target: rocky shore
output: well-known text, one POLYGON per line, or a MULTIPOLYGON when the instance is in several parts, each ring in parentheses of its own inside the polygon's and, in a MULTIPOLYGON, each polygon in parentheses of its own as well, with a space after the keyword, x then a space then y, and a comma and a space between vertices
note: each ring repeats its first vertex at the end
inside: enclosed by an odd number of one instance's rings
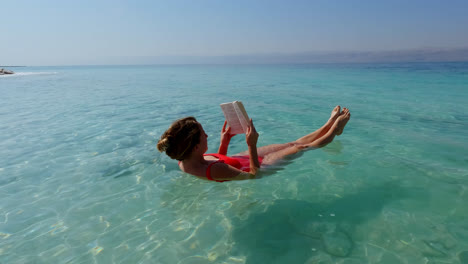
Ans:
POLYGON ((1 70, 0 68, 0 75, 13 74, 14 74, 14 72, 9 70, 6 70, 2 68, 1 70))

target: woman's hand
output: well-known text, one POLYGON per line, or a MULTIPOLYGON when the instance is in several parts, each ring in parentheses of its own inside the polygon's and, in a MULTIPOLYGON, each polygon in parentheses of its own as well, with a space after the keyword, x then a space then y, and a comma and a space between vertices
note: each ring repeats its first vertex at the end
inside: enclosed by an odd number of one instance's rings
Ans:
POLYGON ((247 129, 246 136, 246 140, 247 144, 249 147, 256 146, 257 142, 259 136, 254 126, 252 119, 250 119, 250 124, 248 128, 247 129))
POLYGON ((228 127, 226 129, 227 124, 227 121, 225 121, 221 132, 221 142, 230 142, 230 139, 236 134, 232 134, 230 133, 231 129, 232 128, 228 127))

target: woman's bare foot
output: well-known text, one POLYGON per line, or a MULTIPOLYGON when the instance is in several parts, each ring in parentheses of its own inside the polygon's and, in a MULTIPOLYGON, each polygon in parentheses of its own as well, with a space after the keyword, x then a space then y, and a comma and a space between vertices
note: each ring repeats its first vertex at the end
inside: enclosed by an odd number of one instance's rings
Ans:
POLYGON ((332 110, 330 120, 332 121, 336 120, 336 119, 340 114, 340 107, 339 105, 337 106, 332 110))
POLYGON ((337 119, 338 124, 337 127, 336 131, 336 135, 341 135, 345 126, 346 125, 350 118, 350 113, 348 109, 347 108, 343 108, 343 110, 340 115, 337 119))

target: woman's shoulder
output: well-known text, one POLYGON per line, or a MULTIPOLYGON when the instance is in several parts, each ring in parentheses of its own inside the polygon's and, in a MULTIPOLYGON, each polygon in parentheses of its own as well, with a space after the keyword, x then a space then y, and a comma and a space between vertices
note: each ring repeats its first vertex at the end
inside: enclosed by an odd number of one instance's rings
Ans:
POLYGON ((184 162, 179 162, 179 166, 180 170, 184 172, 198 177, 205 178, 206 176, 206 172, 207 166, 192 166, 182 163, 184 162))

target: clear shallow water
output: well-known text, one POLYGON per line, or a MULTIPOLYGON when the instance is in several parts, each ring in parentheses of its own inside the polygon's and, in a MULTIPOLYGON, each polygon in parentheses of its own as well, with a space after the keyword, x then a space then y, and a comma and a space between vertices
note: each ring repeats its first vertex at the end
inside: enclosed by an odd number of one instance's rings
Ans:
MULTIPOLYGON (((468 114, 468 63, 463 63, 415 64, 303 65, 264 66, 157 66, 37 67, 15 68, 19 75, 0 77, 0 263, 468 263, 468 114), (338 104, 350 108, 352 117, 343 134, 325 148, 310 151, 282 165, 275 171, 266 171, 261 179, 239 182, 218 183, 200 180, 179 171, 176 163, 155 150, 157 139, 173 120, 188 115, 196 116, 209 135, 209 152, 216 152, 223 119, 218 103, 242 100, 260 133, 259 145, 291 141, 320 127, 328 118, 333 107, 338 104)), ((245 143, 240 135, 232 140, 230 154, 245 150, 245 143)))

